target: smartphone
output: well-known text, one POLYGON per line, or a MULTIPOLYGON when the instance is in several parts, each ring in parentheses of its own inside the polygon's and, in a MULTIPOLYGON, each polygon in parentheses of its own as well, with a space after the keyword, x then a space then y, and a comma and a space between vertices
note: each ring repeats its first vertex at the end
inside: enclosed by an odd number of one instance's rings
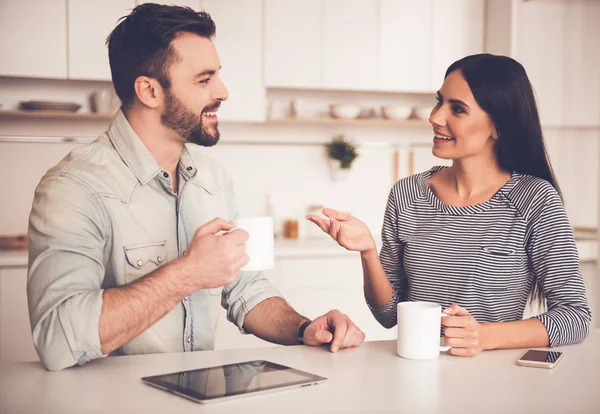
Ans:
POLYGON ((534 367, 551 369, 557 366, 564 356, 562 352, 558 351, 532 350, 528 350, 520 359, 517 360, 517 365, 530 367, 534 367))

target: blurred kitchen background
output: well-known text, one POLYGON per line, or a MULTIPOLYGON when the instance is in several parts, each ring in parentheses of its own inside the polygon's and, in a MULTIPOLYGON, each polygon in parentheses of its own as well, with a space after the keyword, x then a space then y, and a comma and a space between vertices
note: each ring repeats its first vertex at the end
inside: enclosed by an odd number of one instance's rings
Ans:
MULTIPOLYGON (((351 213, 367 222, 375 236, 379 234, 387 195, 395 180, 448 162, 431 156, 432 131, 427 118, 445 71, 453 61, 470 54, 488 52, 512 56, 525 66, 536 92, 550 156, 563 192, 566 208, 577 237, 584 276, 595 318, 594 325, 600 327, 600 277, 597 266, 600 130, 600 0, 185 0, 169 2, 209 12, 217 24, 216 44, 221 57, 223 79, 231 95, 219 112, 221 142, 207 151, 232 174, 242 216, 273 215, 277 222, 276 268, 266 274, 299 312, 311 317, 337 307, 354 319, 367 335, 367 340, 395 338, 396 331, 381 328, 367 310, 362 293, 362 274, 359 256, 338 247, 304 221, 304 215, 328 205, 351 213), (328 159, 324 145, 340 134, 355 144, 359 155, 348 171, 341 171, 328 159)), ((142 0, 0 0, 0 175, 0 244, 5 250, 0 253, 0 361, 37 359, 31 343, 25 291, 27 255, 25 235, 34 188, 45 171, 72 149, 96 137, 106 129, 119 104, 112 89, 105 39, 121 17, 142 0)), ((258 346, 263 341, 240 334, 231 324, 220 323, 217 348, 258 346)))

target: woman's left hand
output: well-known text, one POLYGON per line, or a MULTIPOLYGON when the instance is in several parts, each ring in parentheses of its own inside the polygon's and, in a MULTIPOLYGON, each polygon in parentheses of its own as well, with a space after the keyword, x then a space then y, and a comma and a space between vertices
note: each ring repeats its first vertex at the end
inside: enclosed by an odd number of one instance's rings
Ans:
POLYGON ((443 312, 449 315, 442 318, 442 323, 445 341, 447 345, 451 347, 448 353, 457 356, 473 357, 486 349, 484 342, 485 338, 484 331, 484 326, 475 320, 467 310, 456 304, 453 304, 447 308, 443 312))

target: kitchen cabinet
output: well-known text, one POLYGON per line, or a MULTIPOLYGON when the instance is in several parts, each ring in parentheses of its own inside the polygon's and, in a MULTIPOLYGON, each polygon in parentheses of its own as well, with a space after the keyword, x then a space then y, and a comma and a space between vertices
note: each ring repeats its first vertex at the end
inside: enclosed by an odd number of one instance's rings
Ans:
POLYGON ((600 49, 595 41, 589 39, 600 39, 600 27, 597 23, 600 19, 600 3, 583 0, 522 2, 523 1, 488 0, 486 39, 486 50, 492 53, 508 55, 516 59, 525 67, 535 92, 538 103, 542 125, 550 126, 600 126, 600 117, 600 49))
POLYGON ((301 2, 294 0, 265 0, 264 24, 265 36, 265 83, 266 87, 299 88, 322 88, 321 63, 323 20, 323 8, 324 4, 322 0, 306 0, 301 2))
POLYGON ((99 80, 111 80, 110 68, 108 58, 108 51, 104 41, 116 26, 120 18, 129 14, 135 5, 135 0, 105 0, 101 2, 91 2, 87 0, 69 0, 67 4, 68 20, 68 75, 70 79, 99 80))
POLYGON ((3 0, 0 5, 0 76, 37 77, 67 79, 67 56, 66 43, 67 35, 66 12, 66 0, 3 0))
POLYGON ((420 92, 432 90, 430 86, 432 27, 431 19, 433 7, 433 0, 422 0, 417 2, 410 0, 381 0, 379 41, 380 47, 379 72, 379 82, 378 89, 385 91, 420 92))
POLYGON ((262 15, 262 0, 204 0, 201 5, 211 16, 216 23, 217 31, 214 41, 220 56, 222 68, 220 74, 223 81, 229 92, 229 100, 224 103, 219 111, 219 119, 237 121, 264 121, 266 113, 266 94, 263 78, 262 15))
POLYGON ((323 41, 322 57, 323 87, 327 89, 358 90, 376 90, 378 85, 379 24, 379 17, 380 4, 379 0, 366 1, 360 0, 324 0, 323 21, 323 41))
POLYGON ((432 28, 431 55, 430 90, 436 91, 441 87, 447 67, 457 60, 466 56, 484 52, 484 34, 485 0, 433 0, 433 11, 431 21, 432 28))
POLYGON ((38 357, 33 344, 29 318, 26 289, 27 279, 27 267, 0 267, 0 363, 10 362, 37 361, 38 357))

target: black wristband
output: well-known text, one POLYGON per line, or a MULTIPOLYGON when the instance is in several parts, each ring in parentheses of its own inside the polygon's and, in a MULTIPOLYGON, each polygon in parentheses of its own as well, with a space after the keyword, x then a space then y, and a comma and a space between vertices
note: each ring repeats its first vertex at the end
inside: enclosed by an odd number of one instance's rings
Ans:
POLYGON ((299 329, 298 336, 297 338, 298 344, 304 344, 303 338, 305 329, 313 322, 309 320, 304 322, 299 329))

